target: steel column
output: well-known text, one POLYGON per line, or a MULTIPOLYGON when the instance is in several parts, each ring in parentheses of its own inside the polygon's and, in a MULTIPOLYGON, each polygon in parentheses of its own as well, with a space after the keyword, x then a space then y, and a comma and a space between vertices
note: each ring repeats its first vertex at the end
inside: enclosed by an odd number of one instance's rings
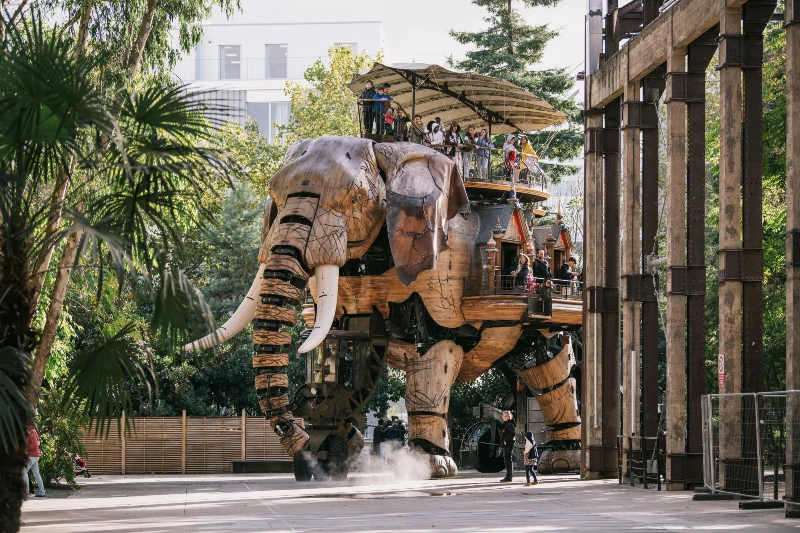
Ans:
POLYGON ((619 305, 620 267, 620 125, 621 114, 620 97, 605 107, 604 114, 605 124, 603 153, 605 162, 604 182, 605 200, 604 218, 605 266, 604 286, 609 293, 616 292, 617 305, 605 311, 602 316, 603 347, 602 352, 603 413, 602 417, 603 471, 606 476, 617 475, 616 447, 620 424, 620 412, 619 305))
POLYGON ((705 72, 716 50, 716 39, 720 30, 715 27, 688 46, 688 75, 693 78, 692 84, 687 83, 687 262, 686 278, 687 296, 687 440, 686 444, 687 460, 685 478, 688 485, 702 484, 702 412, 701 397, 705 392, 705 290, 706 284, 704 227, 706 215, 705 198, 705 72))

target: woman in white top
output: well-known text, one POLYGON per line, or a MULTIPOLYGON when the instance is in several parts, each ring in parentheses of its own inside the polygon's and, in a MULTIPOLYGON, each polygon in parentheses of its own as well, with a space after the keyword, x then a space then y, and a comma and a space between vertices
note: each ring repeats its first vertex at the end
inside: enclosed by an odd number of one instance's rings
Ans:
POLYGON ((431 124, 429 133, 428 134, 428 140, 429 144, 435 147, 441 152, 441 147, 438 145, 442 145, 444 140, 444 136, 440 129, 439 124, 435 123, 431 124))
POLYGON ((538 484, 538 480, 536 472, 536 467, 538 463, 538 449, 535 441, 532 432, 528 431, 525 435, 524 461, 526 478, 526 486, 536 485, 538 484), (533 482, 531 482, 531 475, 533 478, 533 482), (530 457, 532 454, 533 458, 530 457))

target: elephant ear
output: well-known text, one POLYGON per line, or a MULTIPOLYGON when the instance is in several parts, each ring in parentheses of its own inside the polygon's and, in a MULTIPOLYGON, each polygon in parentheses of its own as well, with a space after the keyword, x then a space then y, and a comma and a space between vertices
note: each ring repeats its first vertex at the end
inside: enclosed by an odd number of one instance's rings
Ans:
POLYGON ((375 145, 374 150, 378 166, 386 175, 387 226, 391 249, 399 279, 407 285, 416 279, 421 271, 436 268, 438 254, 448 249, 447 242, 448 223, 468 201, 463 182, 453 161, 432 149, 413 143, 382 143, 375 145))

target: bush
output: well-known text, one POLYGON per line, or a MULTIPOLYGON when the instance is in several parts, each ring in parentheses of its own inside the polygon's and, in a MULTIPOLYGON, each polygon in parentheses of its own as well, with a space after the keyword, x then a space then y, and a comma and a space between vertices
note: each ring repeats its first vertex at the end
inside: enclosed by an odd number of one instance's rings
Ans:
POLYGON ((75 414, 83 411, 62 404, 62 393, 56 388, 43 392, 38 406, 37 425, 40 435, 42 455, 39 462, 39 467, 42 478, 48 487, 55 483, 63 476, 70 487, 76 488, 75 476, 73 470, 73 457, 77 454, 85 457, 86 451, 80 440, 85 421, 75 414))

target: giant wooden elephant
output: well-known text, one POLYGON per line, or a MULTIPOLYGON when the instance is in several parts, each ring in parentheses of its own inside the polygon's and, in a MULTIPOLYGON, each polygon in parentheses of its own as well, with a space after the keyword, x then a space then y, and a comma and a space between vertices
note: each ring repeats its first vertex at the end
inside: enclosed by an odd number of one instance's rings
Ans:
MULTIPOLYGON (((450 387, 456 379, 466 381, 476 378, 517 344, 523 331, 524 313, 502 307, 492 308, 464 300, 466 277, 481 272, 483 261, 475 241, 479 218, 470 215, 468 197, 456 166, 449 158, 429 148, 409 143, 376 143, 365 138, 325 137, 294 143, 286 155, 285 165, 271 179, 263 223, 258 275, 242 306, 216 333, 189 345, 186 349, 206 348, 229 338, 254 320, 254 365, 260 404, 289 454, 294 455, 306 448, 332 454, 335 419, 356 414, 369 398, 385 363, 407 371, 406 405, 409 415, 409 442, 431 456, 432 476, 454 475, 456 466, 449 457, 450 439, 446 420, 450 387), (307 385, 304 403, 288 398, 287 351, 292 337, 280 327, 296 323, 294 305, 307 285, 315 303, 302 314, 313 328, 298 352, 312 352, 336 331, 349 329, 353 339, 357 329, 371 337, 373 358, 363 365, 364 392, 343 379, 336 383, 335 394, 320 394, 317 386, 307 385), (318 437, 311 435, 294 419, 298 415, 327 432, 318 437)), ((320 375, 330 371, 325 354, 319 353, 320 375)), ((315 372, 310 368, 316 357, 309 358, 309 377, 315 372)))

